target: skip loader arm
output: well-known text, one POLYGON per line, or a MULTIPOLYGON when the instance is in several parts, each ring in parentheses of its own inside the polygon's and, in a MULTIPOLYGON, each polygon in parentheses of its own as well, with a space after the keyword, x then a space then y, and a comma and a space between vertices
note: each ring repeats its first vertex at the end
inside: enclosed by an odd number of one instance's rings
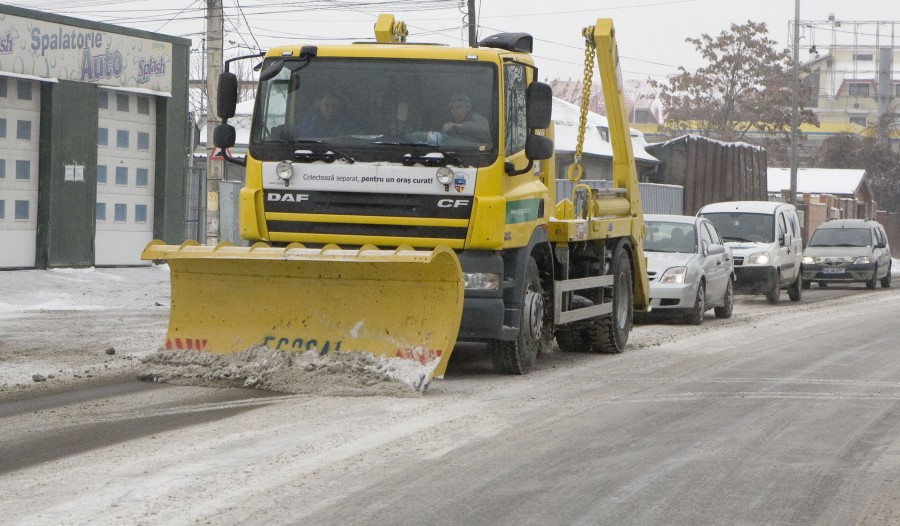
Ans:
POLYGON ((622 91, 622 81, 617 47, 612 19, 602 18, 597 20, 596 25, 584 29, 584 38, 593 40, 596 50, 596 56, 603 93, 606 104, 611 143, 613 152, 612 171, 613 187, 625 189, 625 198, 629 203, 632 220, 629 235, 633 251, 634 307, 641 311, 647 311, 649 307, 649 288, 646 259, 643 253, 644 225, 639 183, 637 175, 624 95, 622 91))

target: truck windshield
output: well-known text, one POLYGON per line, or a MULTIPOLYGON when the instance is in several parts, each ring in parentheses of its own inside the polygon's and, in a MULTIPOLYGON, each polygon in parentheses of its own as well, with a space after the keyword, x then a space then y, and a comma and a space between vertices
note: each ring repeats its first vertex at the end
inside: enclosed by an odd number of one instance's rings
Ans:
POLYGON ((357 160, 401 162, 404 155, 423 155, 436 151, 446 152, 472 166, 484 166, 496 161, 498 129, 497 69, 493 64, 453 61, 313 57, 310 61, 295 59, 268 59, 262 69, 273 68, 279 73, 260 84, 249 144, 251 156, 261 160, 282 160, 291 152, 298 149, 333 148, 346 152, 357 160))
POLYGON ((775 231, 774 224, 774 216, 770 214, 731 212, 727 213, 705 213, 701 216, 710 220, 725 242, 747 242, 770 243, 774 242, 775 231))

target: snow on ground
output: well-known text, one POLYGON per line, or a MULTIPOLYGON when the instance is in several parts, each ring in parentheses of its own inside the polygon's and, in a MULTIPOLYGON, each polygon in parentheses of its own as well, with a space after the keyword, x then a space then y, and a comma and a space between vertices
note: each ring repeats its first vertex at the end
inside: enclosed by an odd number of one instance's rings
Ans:
MULTIPOLYGON (((226 357, 197 352, 175 353, 160 350, 167 328, 170 296, 168 265, 141 267, 0 271, 0 397, 23 396, 35 391, 60 389, 72 384, 87 384, 99 379, 127 376, 184 385, 239 386, 294 393, 351 396, 370 394, 393 396, 416 396, 415 389, 421 387, 422 369, 415 363, 404 360, 376 358, 368 355, 325 357, 252 349, 226 357)), ((632 345, 646 345, 655 340, 645 329, 646 337, 633 339, 632 345)), ((900 278, 900 260, 894 259, 892 275, 900 278)), ((671 338, 670 331, 661 330, 659 338, 671 338)))
POLYGON ((263 349, 252 349, 226 356, 194 351, 165 351, 160 348, 165 339, 170 301, 168 265, 127 268, 102 268, 0 271, 0 397, 37 389, 60 389, 67 385, 91 382, 98 378, 128 376, 174 384, 226 387, 247 387, 298 394, 416 396, 426 388, 430 369, 410 360, 378 357, 360 353, 320 356, 315 353, 288 353, 263 349))

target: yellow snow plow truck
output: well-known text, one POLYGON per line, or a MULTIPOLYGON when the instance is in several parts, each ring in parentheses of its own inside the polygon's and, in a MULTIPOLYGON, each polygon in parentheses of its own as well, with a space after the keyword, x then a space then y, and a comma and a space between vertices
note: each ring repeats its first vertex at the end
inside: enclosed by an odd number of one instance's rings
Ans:
MULTIPOLYGON (((171 272, 172 303, 166 348, 231 353, 259 345, 284 351, 367 352, 382 357, 416 360, 428 368, 428 377, 442 377, 456 342, 482 342, 498 373, 526 374, 540 350, 550 351, 554 338, 564 352, 620 353, 626 348, 634 310, 648 311, 649 297, 642 243, 644 226, 637 177, 621 85, 613 21, 604 18, 585 30, 585 88, 576 156, 565 175, 574 183, 572 194, 557 200, 550 85, 540 82, 532 57, 532 36, 522 33, 496 34, 469 48, 407 43, 405 26, 390 15, 380 15, 374 44, 280 46, 258 56, 259 83, 246 158, 229 160, 246 166, 245 182, 239 196, 241 237, 256 242, 251 246, 149 243, 142 259, 168 261, 171 272), (608 113, 609 137, 614 153, 612 187, 598 190, 582 183, 581 149, 593 63, 597 63, 608 113)), ((235 145, 236 129, 227 120, 235 115, 238 80, 227 68, 219 79, 217 113, 224 123, 215 129, 214 144, 224 152, 235 145)))

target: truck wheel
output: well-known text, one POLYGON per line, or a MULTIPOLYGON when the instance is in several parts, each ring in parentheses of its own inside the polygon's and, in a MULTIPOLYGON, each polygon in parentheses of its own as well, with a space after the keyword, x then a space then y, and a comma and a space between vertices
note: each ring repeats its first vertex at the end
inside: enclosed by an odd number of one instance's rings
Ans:
POLYGON ((496 340, 489 342, 488 347, 495 371, 502 374, 513 374, 520 375, 527 374, 533 366, 541 344, 541 333, 544 322, 544 296, 537 265, 533 258, 529 258, 526 268, 526 272, 522 302, 519 333, 516 341, 500 341, 496 340))
MULTIPOLYGON (((557 327, 556 332, 556 340, 561 351, 566 352, 589 352, 590 350, 586 337, 588 330, 582 325, 586 322, 576 322, 578 323, 557 327)), ((581 296, 575 295, 572 299, 572 308, 576 309, 580 308, 591 307, 594 303, 590 300, 581 296)), ((593 320, 587 320, 586 323, 593 323, 593 320)))
POLYGON ((800 273, 795 280, 788 289, 788 293, 790 301, 795 302, 800 301, 802 294, 802 288, 808 288, 804 286, 804 282, 802 277, 802 273, 800 273))
POLYGON ((714 307, 714 312, 717 319, 727 319, 732 317, 734 301, 733 284, 730 278, 729 280, 724 297, 724 305, 721 307, 714 307))
POLYGON ((701 325, 704 319, 706 307, 705 300, 705 287, 702 280, 698 287, 698 288, 694 307, 688 311, 685 316, 685 320, 688 324, 697 325, 701 325))
POLYGON ((889 264, 886 275, 882 278, 880 283, 881 283, 882 288, 890 288, 891 286, 891 269, 889 264))
POLYGON ((766 299, 768 303, 773 304, 778 304, 780 297, 780 271, 776 271, 774 276, 773 281, 766 293, 766 299))
POLYGON ((624 352, 633 322, 633 289, 631 260, 624 249, 620 248, 613 254, 612 269, 614 286, 612 292, 612 315, 598 317, 585 332, 586 340, 590 352, 612 354, 624 352))

